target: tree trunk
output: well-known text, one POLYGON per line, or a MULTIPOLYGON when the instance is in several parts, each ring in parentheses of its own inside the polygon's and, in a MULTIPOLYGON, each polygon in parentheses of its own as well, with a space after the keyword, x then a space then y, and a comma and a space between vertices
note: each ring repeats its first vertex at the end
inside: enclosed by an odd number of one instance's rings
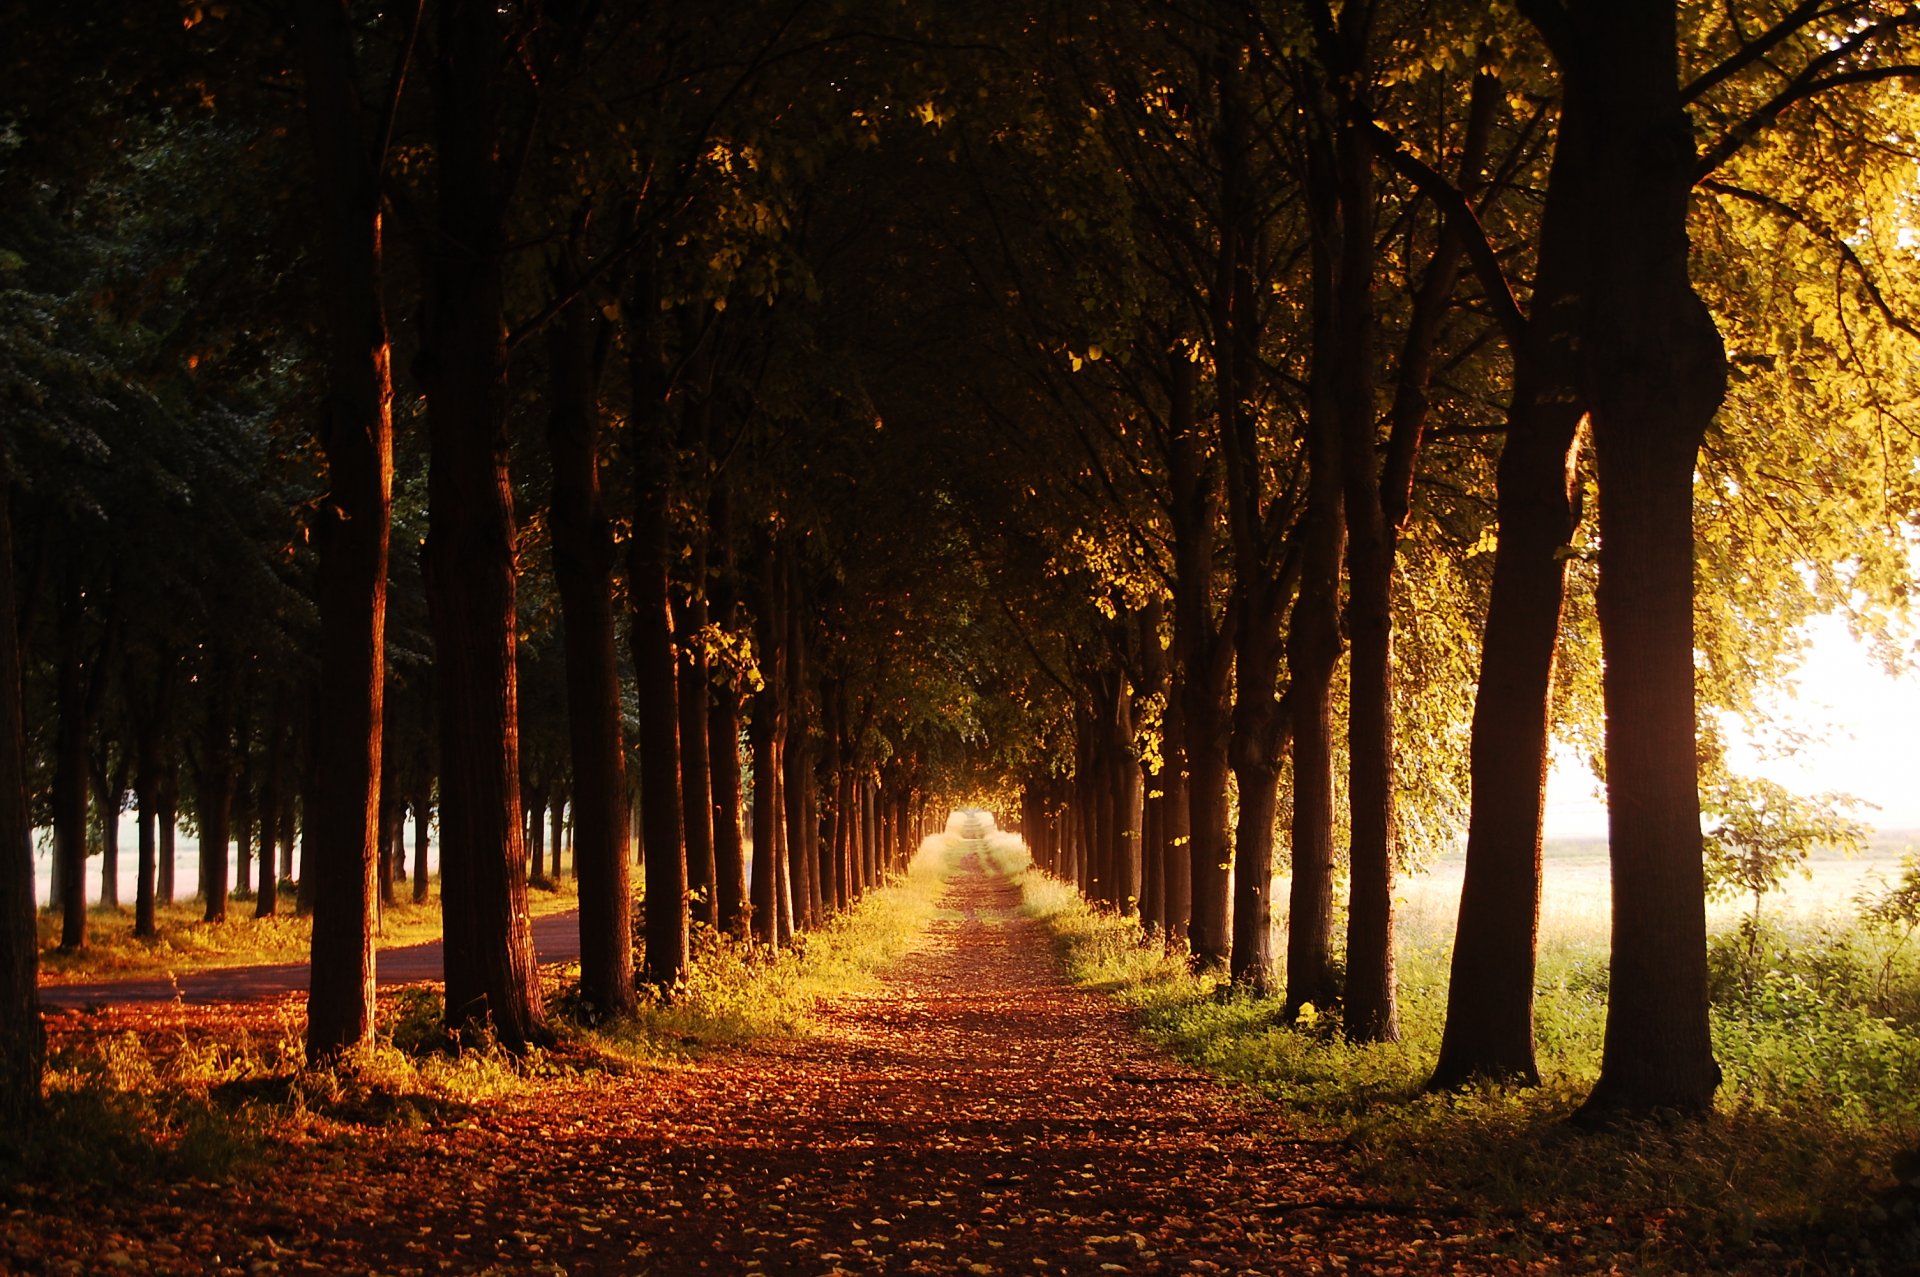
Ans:
POLYGON ((440 7, 433 87, 438 220, 427 242, 427 283, 420 363, 430 426, 429 533, 424 555, 436 663, 442 802, 444 947, 448 1023, 460 1031, 488 1023, 504 1045, 516 1050, 547 1037, 527 905, 520 805, 516 666, 515 525, 507 433, 507 354, 503 294, 504 222, 510 191, 500 123, 503 69, 509 65, 498 7, 475 0, 452 0, 440 7))
POLYGON ((310 801, 306 804, 298 908, 313 911, 306 1054, 315 1065, 371 1040, 374 1030, 374 873, 382 765, 386 611, 392 476, 390 347, 384 311, 378 157, 362 133, 354 30, 345 6, 325 0, 302 0, 296 11, 321 225, 321 257, 327 272, 327 397, 321 425, 328 475, 329 496, 317 522, 320 667, 310 734, 310 801))
POLYGON ((1307 436, 1307 502, 1301 532, 1301 576, 1287 640, 1288 690, 1294 738, 1293 773, 1292 868, 1285 1005, 1290 1015, 1307 1003, 1326 1008, 1339 994, 1331 966, 1332 883, 1334 863, 1332 677, 1341 653, 1340 580, 1345 531, 1342 466, 1342 416, 1349 406, 1338 371, 1343 333, 1339 329, 1337 237, 1327 230, 1336 224, 1338 199, 1332 178, 1337 163, 1323 130, 1310 140, 1308 192, 1314 226, 1311 269, 1312 368, 1309 374, 1307 436))
POLYGON ((1169 950, 1181 954, 1187 952, 1192 903, 1190 856, 1191 834, 1190 773, 1186 747, 1185 714, 1182 704, 1184 694, 1177 677, 1169 693, 1165 722, 1164 764, 1157 783, 1164 792, 1159 852, 1163 860, 1161 922, 1169 950))
MULTIPOLYGON (((412 804, 415 824, 412 883, 412 899, 415 904, 425 903, 429 895, 429 871, 430 831, 432 816, 431 784, 423 780, 412 804)), ((583 961, 585 944, 583 939, 583 961)))
POLYGON ((1558 48, 1566 89, 1563 119, 1588 121, 1584 253, 1590 272, 1579 330, 1600 490, 1599 616, 1604 664, 1609 825, 1614 901, 1608 1013, 1600 1076, 1581 1113, 1591 1121, 1622 1111, 1707 1111, 1720 1080, 1710 1036, 1702 846, 1698 803, 1693 631, 1693 475, 1706 431, 1726 392, 1725 355, 1719 332, 1689 280, 1686 220, 1696 157, 1680 92, 1676 13, 1673 3, 1584 0, 1573 11, 1574 38, 1558 48))
POLYGON ((751 731, 754 800, 751 899, 754 937, 774 948, 780 944, 780 890, 779 849, 785 818, 781 803, 780 782, 785 731, 783 681, 785 677, 785 628, 773 548, 767 536, 756 537, 753 610, 755 615, 755 639, 764 686, 754 695, 751 731))
POLYGON ((85 603, 77 571, 71 565, 66 569, 58 620, 56 752, 51 786, 54 851, 53 890, 62 910, 61 951, 74 951, 86 945, 87 909, 85 883, 88 748, 89 732, 85 710, 87 702, 81 631, 85 603))
POLYGON ((41 1109, 45 1038, 37 994, 37 935, 31 842, 31 818, 26 799, 19 637, 14 584, 14 554, 11 531, 11 475, 4 449, 0 449, 0 1127, 20 1132, 41 1109))
POLYGON ((116 766, 103 757, 92 771, 91 777, 101 829, 100 905, 105 908, 119 909, 121 905, 118 877, 119 849, 119 818, 128 792, 131 755, 129 750, 123 749, 116 766))
MULTIPOLYGON (((748 936, 748 894, 742 816, 740 745, 742 695, 731 673, 723 670, 723 678, 709 688, 707 743, 712 790, 711 801, 718 928, 726 934, 744 939, 748 936)), ((708 532, 719 559, 712 580, 711 613, 723 632, 734 633, 738 622, 738 585, 731 530, 729 483, 723 474, 714 483, 708 510, 708 532)))
POLYGON ((725 934, 745 939, 748 913, 746 862, 741 816, 741 770, 739 752, 739 693, 732 686, 715 687, 709 701, 708 741, 713 788, 714 838, 718 927, 725 934))
POLYGON ((265 769, 259 803, 261 842, 258 889, 256 896, 256 917, 271 917, 277 912, 279 874, 276 847, 281 831, 280 819, 286 770, 287 698, 285 690, 281 688, 274 696, 267 726, 265 769))
POLYGON ((1562 120, 1543 212, 1532 309, 1514 358, 1514 381, 1506 437, 1496 475, 1497 539, 1470 745, 1471 811, 1460 912, 1451 966, 1443 1040, 1430 1088, 1451 1089, 1481 1079, 1537 1085, 1533 1008, 1541 883, 1541 830, 1549 765, 1554 662, 1569 560, 1565 551, 1578 524, 1578 427, 1586 407, 1579 391, 1575 321, 1583 251, 1574 235, 1579 167, 1569 158, 1584 121, 1562 120))
POLYGON ((693 548, 692 568, 695 582, 688 597, 675 609, 679 636, 678 701, 681 783, 684 811, 689 896, 694 915, 710 929, 718 926, 717 871, 714 841, 710 755, 707 737, 710 676, 703 635, 709 617, 706 590, 705 538, 698 538, 693 548))
MULTIPOLYGON (((548 439, 552 476, 551 528, 554 570, 561 601, 570 748, 576 876, 580 882, 581 994, 583 1001, 608 1015, 630 1012, 635 1000, 632 933, 633 898, 626 834, 626 779, 613 595, 615 541, 599 483, 600 419, 597 391, 604 340, 599 322, 586 302, 577 301, 562 312, 547 337, 550 377, 548 439)), ((577 274, 570 250, 555 273, 554 287, 562 296, 577 289, 577 274)), ((423 853, 415 892, 425 890, 423 853)))
POLYGON ((151 781, 144 777, 136 787, 136 800, 138 807, 135 917, 133 935, 137 938, 151 938, 157 935, 156 918, 157 819, 151 781))
POLYGON ((550 786, 542 784, 523 794, 527 827, 525 837, 531 877, 538 877, 545 869, 545 816, 551 790, 550 786))
POLYGON ((199 825, 199 846, 204 903, 203 920, 209 923, 225 921, 229 887, 229 851, 234 772, 231 723, 227 715, 224 690, 213 686, 208 693, 206 736, 195 766, 199 825))
POLYGON ((1333 392, 1337 405, 1349 581, 1345 620, 1350 639, 1348 722, 1350 885, 1343 1018, 1346 1034, 1355 1041, 1393 1041, 1399 1038, 1395 981, 1393 897, 1395 856, 1392 643, 1393 539, 1383 506, 1375 408, 1374 334, 1376 317, 1372 299, 1376 228, 1372 147, 1363 128, 1345 119, 1336 125, 1335 181, 1338 189, 1338 254, 1333 341, 1315 354, 1336 356, 1333 392))
POLYGON ((156 820, 158 831, 158 861, 157 886, 160 903, 169 906, 174 902, 177 852, 176 844, 178 820, 176 764, 171 756, 167 753, 158 782, 156 820))

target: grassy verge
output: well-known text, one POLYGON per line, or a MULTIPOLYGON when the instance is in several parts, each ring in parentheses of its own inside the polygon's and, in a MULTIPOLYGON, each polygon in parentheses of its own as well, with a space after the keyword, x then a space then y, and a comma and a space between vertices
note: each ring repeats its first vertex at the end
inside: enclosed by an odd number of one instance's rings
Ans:
POLYGON ((1092 911, 1072 889, 1027 867, 1023 850, 1000 848, 995 859, 1021 882, 1027 911, 1052 929, 1071 978, 1131 1006, 1146 1034, 1183 1059, 1284 1103, 1300 1124, 1342 1141, 1356 1172, 1402 1201, 1472 1211, 1519 1257, 1544 1254, 1549 1234, 1580 1233, 1597 1253, 1630 1254, 1652 1271, 1733 1263, 1765 1269, 1795 1264, 1900 1272, 1920 1258, 1910 1226, 1883 1205, 1899 1155, 1920 1141, 1920 1041, 1912 1015, 1920 974, 1911 957, 1858 930, 1764 931, 1757 937, 1724 928, 1713 940, 1715 1051, 1726 1073, 1718 1111, 1705 1123, 1648 1124, 1600 1134, 1577 1133, 1565 1121, 1598 1074, 1607 985, 1605 940, 1580 929, 1543 936, 1536 1014, 1543 1088, 1490 1088, 1444 1097, 1424 1093, 1443 1025, 1452 918, 1403 917, 1398 950, 1403 1039, 1393 1044, 1356 1045, 1339 1035, 1335 1008, 1311 1009, 1295 1023, 1282 1022, 1278 1004, 1230 994, 1215 976, 1197 976, 1143 937, 1137 923, 1092 911))
MULTIPOLYGON (((270 918, 255 918, 252 893, 232 894, 226 920, 212 924, 202 921, 204 906, 198 896, 156 908, 156 937, 140 939, 132 934, 134 917, 132 909, 95 907, 89 912, 87 946, 71 953, 59 950, 60 914, 56 909, 41 909, 38 914, 41 983, 49 985, 110 979, 128 979, 226 967, 304 962, 310 950, 311 920, 292 912, 294 886, 286 883, 280 893, 282 912, 270 918)), ((437 876, 429 900, 416 906, 402 887, 403 899, 385 909, 378 934, 378 948, 395 948, 438 940, 442 931, 437 876)), ((578 907, 577 884, 569 877, 557 883, 538 881, 529 890, 529 909, 536 918, 578 907)))
POLYGON ((668 996, 651 995, 633 1017, 588 1029, 570 1018, 578 969, 546 971, 555 1045, 520 1056, 487 1045, 455 1051, 444 1030, 439 990, 421 985, 382 992, 377 1043, 330 1068, 307 1069, 303 1055, 303 1009, 297 1000, 219 1008, 119 1008, 96 1016, 55 1020, 47 1083, 48 1113, 31 1131, 0 1131, 0 1203, 41 1192, 185 1180, 218 1180, 302 1142, 350 1137, 356 1127, 406 1128, 455 1122, 495 1101, 533 1097, 572 1076, 674 1068, 708 1048, 764 1036, 807 1033, 823 1001, 876 987, 879 973, 910 948, 933 917, 951 865, 936 851, 917 860, 909 872, 775 957, 710 935, 702 938, 692 978, 668 996))

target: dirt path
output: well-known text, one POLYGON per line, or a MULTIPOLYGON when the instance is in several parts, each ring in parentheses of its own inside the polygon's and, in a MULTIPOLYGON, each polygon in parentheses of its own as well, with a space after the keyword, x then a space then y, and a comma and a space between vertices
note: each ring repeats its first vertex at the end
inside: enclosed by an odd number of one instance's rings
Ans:
MULTIPOLYGON (((40 986, 39 997, 42 1006, 54 1010, 178 1001, 199 1005, 265 1000, 308 989, 308 963, 298 963, 216 968, 165 977, 138 977, 40 986)), ((377 983, 382 986, 441 980, 444 972, 440 940, 379 951, 376 963, 377 983)), ((533 936, 539 961, 544 964, 576 960, 579 956, 578 911, 572 910, 532 919, 533 936)))
POLYGON ((478 1114, 469 1124, 414 1133, 375 1132, 342 1148, 294 1152, 268 1175, 221 1187, 184 1185, 140 1209, 101 1204, 9 1218, 0 1232, 0 1270, 37 1267, 20 1226, 91 1271, 290 1271, 660 1273, 902 1273, 1450 1271, 1494 1268, 1460 1223, 1420 1219, 1369 1203, 1337 1170, 1333 1149, 1286 1139, 1276 1114, 1250 1112, 1243 1100, 1143 1045, 1111 1001, 1064 986, 1039 926, 1015 916, 1016 889, 976 868, 956 878, 931 933, 875 993, 834 1004, 821 1035, 720 1054, 688 1070, 571 1080, 478 1114))

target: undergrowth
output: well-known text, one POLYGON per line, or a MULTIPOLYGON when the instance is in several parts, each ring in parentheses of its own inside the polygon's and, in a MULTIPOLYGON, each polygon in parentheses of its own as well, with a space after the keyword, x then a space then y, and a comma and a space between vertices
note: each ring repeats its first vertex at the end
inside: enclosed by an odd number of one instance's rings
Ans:
POLYGON ((1786 1260, 1854 1271, 1899 1270, 1920 1259, 1910 1228, 1888 1218, 1886 1203, 1902 1153, 1920 1143, 1920 966, 1888 940, 1857 928, 1726 930, 1712 939, 1714 1049, 1726 1076, 1710 1121, 1636 1124, 1593 1135, 1566 1123, 1598 1075, 1608 986, 1604 937, 1543 935, 1536 1007, 1541 1088, 1485 1087, 1445 1096, 1425 1092, 1443 1026, 1451 928, 1421 922, 1402 928, 1397 949, 1402 1039, 1390 1044, 1351 1044, 1338 1031, 1338 1008, 1309 1008, 1289 1023, 1278 1002, 1233 993, 1216 974, 1196 974, 1143 935, 1137 921, 1095 911, 1072 888, 1027 866, 1024 849, 1004 848, 994 857, 1022 886, 1026 911, 1052 929, 1070 978, 1132 1007, 1144 1032, 1176 1056, 1282 1103, 1299 1123, 1342 1143, 1358 1172, 1405 1202, 1470 1210, 1521 1256, 1543 1254, 1545 1232, 1579 1228, 1662 1269, 1731 1259, 1766 1267, 1786 1260))

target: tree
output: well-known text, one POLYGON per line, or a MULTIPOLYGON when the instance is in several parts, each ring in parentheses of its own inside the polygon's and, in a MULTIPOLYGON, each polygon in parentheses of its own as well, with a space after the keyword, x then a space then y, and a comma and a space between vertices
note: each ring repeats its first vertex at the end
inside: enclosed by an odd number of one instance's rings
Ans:
MULTIPOLYGON (((312 875, 314 915, 306 1051, 315 1064, 370 1040, 374 1027, 374 918, 385 690, 385 625, 393 467, 390 354, 384 306, 381 183, 389 138, 364 136, 354 29, 344 0, 303 0, 297 12, 297 32, 306 84, 306 117, 320 207, 321 256, 333 283, 327 291, 327 401, 320 437, 327 457, 329 496, 319 526, 320 673, 314 699, 312 800, 307 810, 302 875, 312 875)), ((385 133, 407 70, 410 47, 403 53, 385 133)))
POLYGON ((428 397, 430 520, 424 563, 435 650, 441 779, 442 883, 448 1022, 462 1029, 488 1024, 505 1045, 520 1049, 547 1036, 527 909, 517 730, 514 506, 506 443, 508 399, 504 279, 505 225, 515 174, 508 157, 506 17, 490 4, 461 0, 438 8, 431 73, 437 189, 433 224, 420 235, 426 277, 420 370, 428 397))
POLYGON ((37 994, 38 935, 35 920, 30 818, 25 796, 19 646, 14 587, 14 553, 10 511, 13 483, 10 461, 4 448, 0 448, 0 1119, 19 1131, 40 1109, 45 1045, 37 994))

